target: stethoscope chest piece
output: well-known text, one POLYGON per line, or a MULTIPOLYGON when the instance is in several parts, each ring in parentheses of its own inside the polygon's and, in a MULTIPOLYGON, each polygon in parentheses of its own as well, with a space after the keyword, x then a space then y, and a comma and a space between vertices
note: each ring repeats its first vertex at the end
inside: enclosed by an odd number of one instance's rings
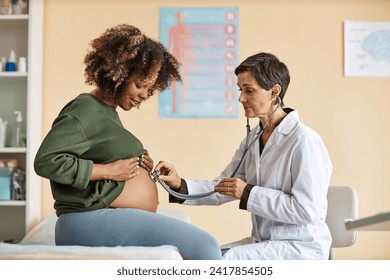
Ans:
POLYGON ((155 171, 149 173, 149 176, 152 181, 160 183, 160 184, 168 193, 177 198, 185 200, 190 199, 197 199, 205 197, 213 194, 217 192, 213 191, 200 194, 183 194, 175 191, 170 188, 163 180, 159 180, 158 178, 161 174, 159 170, 155 170, 155 171))
POLYGON ((158 180, 158 178, 161 174, 159 170, 155 170, 155 171, 149 173, 149 176, 152 181, 157 182, 158 180))

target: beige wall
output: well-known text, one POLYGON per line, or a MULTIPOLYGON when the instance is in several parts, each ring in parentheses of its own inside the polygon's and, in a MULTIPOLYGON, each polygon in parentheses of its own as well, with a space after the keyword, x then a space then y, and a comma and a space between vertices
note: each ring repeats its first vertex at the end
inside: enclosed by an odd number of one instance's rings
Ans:
MULTIPOLYGON (((390 78, 343 78, 343 20, 380 21, 390 21, 390 0, 294 0, 259 1, 251 0, 230 1, 226 0, 166 1, 148 0, 115 0, 111 1, 95 0, 45 0, 44 55, 43 129, 45 135, 59 111, 66 102, 80 93, 92 89, 84 85, 82 60, 90 40, 99 35, 107 28, 120 23, 129 23, 137 26, 150 36, 158 40, 159 6, 239 6, 239 17, 240 61, 259 50, 276 54, 288 65, 293 79, 285 99, 286 106, 292 107, 298 110, 303 121, 321 134, 330 152, 334 165, 331 185, 349 185, 355 187, 360 199, 360 216, 366 216, 389 210, 390 202, 390 127, 389 122, 390 78)), ((230 120, 190 119, 169 120, 157 118, 158 98, 153 98, 137 110, 120 113, 125 125, 142 140, 156 162, 161 159, 174 163, 182 176, 186 178, 214 178, 228 162, 245 134, 245 119, 241 111, 239 119, 230 120)), ((188 211, 192 217, 192 223, 212 233, 223 244, 249 235, 251 226, 248 212, 238 210, 237 203, 215 207, 190 207, 167 204, 167 193, 160 191, 161 207, 188 211)), ((385 232, 360 232, 354 247, 336 250, 336 257, 340 259, 390 259, 390 235, 385 232)), ((52 211, 52 200, 48 182, 43 179, 42 216, 52 211)))

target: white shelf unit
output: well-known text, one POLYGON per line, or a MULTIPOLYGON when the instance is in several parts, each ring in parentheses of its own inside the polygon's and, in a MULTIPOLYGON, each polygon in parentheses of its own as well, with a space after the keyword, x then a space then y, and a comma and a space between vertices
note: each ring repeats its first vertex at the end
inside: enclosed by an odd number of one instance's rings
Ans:
POLYGON ((6 143, 5 147, 0 149, 0 159, 17 159, 19 167, 25 168, 26 173, 26 201, 0 201, 0 241, 11 242, 15 243, 20 241, 28 230, 40 221, 41 215, 41 178, 35 174, 33 167, 34 158, 41 142, 42 132, 41 126, 42 120, 42 89, 43 11, 44 5, 43 0, 29 0, 29 10, 27 15, 0 15, 0 56, 8 56, 11 50, 15 51, 17 57, 23 56, 27 58, 27 73, 11 72, 0 72, 0 118, 8 121, 6 143), (16 117, 13 111, 22 111, 23 117, 22 133, 26 136, 26 147, 12 147, 12 134, 14 130, 16 117))

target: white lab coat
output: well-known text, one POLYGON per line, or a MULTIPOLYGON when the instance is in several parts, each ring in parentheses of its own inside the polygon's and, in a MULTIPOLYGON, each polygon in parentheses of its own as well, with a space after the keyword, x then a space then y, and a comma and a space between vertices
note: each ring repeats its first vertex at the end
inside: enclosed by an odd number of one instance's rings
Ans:
MULTIPOLYGON (((233 248, 224 255, 224 259, 328 259, 331 242, 331 234, 325 222, 327 210, 327 193, 333 167, 325 145, 317 133, 299 121, 299 117, 297 111, 291 111, 275 129, 266 144, 261 155, 259 151, 259 140, 251 146, 235 176, 254 186, 249 195, 247 206, 247 211, 251 213, 253 227, 251 237, 232 244, 233 248)), ((244 139, 232 160, 218 178, 211 181, 203 180, 186 180, 189 194, 209 192, 223 177, 230 177, 244 153, 246 140, 244 139)), ((226 195, 215 194, 205 198, 193 200, 186 200, 183 204, 192 205, 218 205, 234 200, 226 195)), ((257 127, 249 134, 250 144, 261 128, 257 127)))

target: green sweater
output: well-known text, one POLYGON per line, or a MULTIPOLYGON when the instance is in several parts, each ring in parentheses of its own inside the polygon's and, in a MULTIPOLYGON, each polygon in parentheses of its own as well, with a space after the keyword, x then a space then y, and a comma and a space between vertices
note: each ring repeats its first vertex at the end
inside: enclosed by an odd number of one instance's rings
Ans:
POLYGON ((34 166, 35 171, 38 175, 50 180, 53 198, 55 199, 54 207, 58 216, 64 213, 93 210, 106 207, 111 204, 123 189, 125 183, 109 180, 89 181, 94 163, 103 164, 118 160, 142 155, 144 151, 142 144, 134 135, 124 128, 115 109, 102 102, 91 94, 84 93, 80 95, 65 106, 55 120, 51 129, 43 141, 35 157, 34 166))

